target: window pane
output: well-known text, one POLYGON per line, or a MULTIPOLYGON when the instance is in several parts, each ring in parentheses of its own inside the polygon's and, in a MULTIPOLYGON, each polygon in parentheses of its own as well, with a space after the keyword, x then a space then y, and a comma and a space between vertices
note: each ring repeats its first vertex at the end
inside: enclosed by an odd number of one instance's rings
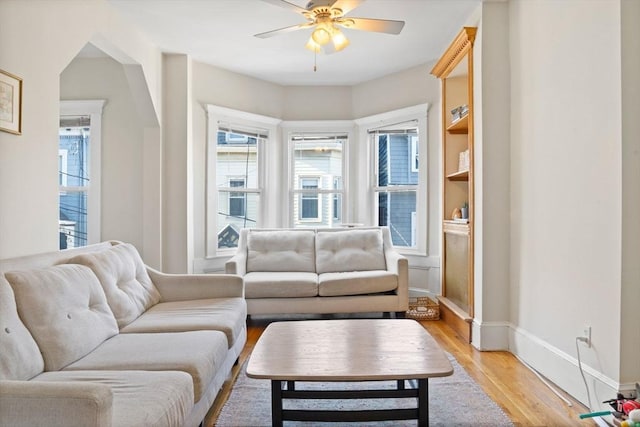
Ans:
POLYGON ((377 185, 380 187, 396 185, 418 185, 417 140, 417 136, 413 134, 382 134, 378 136, 378 163, 377 167, 378 179, 377 185))
POLYGON ((87 245, 88 236, 87 221, 87 213, 89 177, 89 170, 90 116, 62 116, 60 120, 58 156, 59 214, 59 248, 64 249, 83 246, 87 245), (83 186, 87 190, 82 190, 83 186))
POLYGON ((260 199, 258 193, 233 193, 226 191, 219 191, 217 228, 218 236, 218 248, 230 248, 237 247, 237 242, 241 228, 254 228, 257 224, 257 217, 259 210, 260 199), (230 197, 232 194, 241 194, 243 197, 230 197), (242 210, 241 214, 238 213, 242 210))
POLYGON ((86 192, 59 192, 59 225, 60 249, 64 249, 83 246, 87 245, 87 196, 86 192))
POLYGON ((302 200, 301 219, 318 219, 318 211, 319 207, 318 202, 318 194, 314 195, 303 195, 302 200))
MULTIPOLYGON (((245 213, 245 194, 240 192, 230 192, 229 195, 229 214, 232 216, 243 216, 245 213)), ((235 188, 244 188, 244 179, 231 179, 228 187, 235 188)))
POLYGON ((331 189, 334 183, 334 178, 341 178, 342 175, 343 149, 344 138, 333 137, 330 135, 321 135, 317 136, 306 136, 294 137, 294 182, 298 190, 303 183, 299 178, 307 176, 322 177, 322 185, 318 188, 331 189))
POLYGON ((378 192, 378 225, 383 226, 387 226, 390 228, 392 239, 394 246, 411 247, 415 246, 415 233, 416 191, 401 191, 397 192, 378 192))
POLYGON ((341 204, 342 198, 342 193, 303 193, 294 198, 294 206, 293 208, 294 216, 293 227, 331 227, 341 225, 342 208, 341 204))
POLYGON ((230 180, 239 177, 244 177, 243 185, 247 188, 258 189, 258 163, 257 138, 220 131, 217 134, 217 156, 216 169, 217 187, 224 187, 230 186, 230 180))

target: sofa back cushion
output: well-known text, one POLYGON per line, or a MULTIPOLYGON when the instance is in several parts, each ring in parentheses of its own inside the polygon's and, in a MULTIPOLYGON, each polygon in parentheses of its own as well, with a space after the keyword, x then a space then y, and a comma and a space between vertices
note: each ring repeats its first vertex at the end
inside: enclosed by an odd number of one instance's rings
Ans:
POLYGON ((318 274, 330 272, 346 272, 357 271, 386 270, 386 265, 383 247, 382 231, 378 229, 354 229, 342 231, 318 231, 316 238, 316 270, 318 274))
POLYGON ((100 252, 85 254, 72 258, 68 262, 87 266, 93 270, 104 290, 108 302, 120 328, 124 327, 137 318, 149 308, 160 301, 160 294, 150 279, 145 266, 139 254, 134 246, 127 243, 122 243, 100 252))
POLYGON ((314 231, 304 230, 281 230, 257 231, 251 230, 247 236, 247 272, 315 272, 315 262, 314 249, 315 235, 314 231))
POLYGON ((0 276, 0 380, 27 380, 41 373, 44 368, 44 362, 39 348, 32 336, 19 317, 12 288, 1 273, 0 276))
POLYGON ((106 301, 105 295, 95 275, 89 268, 79 265, 59 265, 42 269, 8 272, 4 274, 14 291, 19 315, 33 336, 41 351, 44 361, 45 371, 56 371, 81 358, 90 352, 103 342, 118 333, 116 321, 106 301))

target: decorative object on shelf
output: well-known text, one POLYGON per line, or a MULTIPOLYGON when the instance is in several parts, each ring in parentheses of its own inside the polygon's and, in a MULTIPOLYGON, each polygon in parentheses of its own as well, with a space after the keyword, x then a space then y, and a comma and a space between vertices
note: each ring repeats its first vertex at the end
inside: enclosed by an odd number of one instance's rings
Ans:
POLYGON ((458 166, 458 171, 464 171, 469 170, 469 151, 468 149, 459 153, 458 166))
POLYGON ((468 105, 464 104, 464 105, 459 106, 451 110, 452 119, 452 123, 456 122, 456 121, 461 119, 463 117, 468 114, 468 105))
POLYGON ((461 209, 457 207, 452 211, 451 218, 454 219, 461 219, 462 217, 461 209))
POLYGON ((406 313, 406 317, 418 320, 439 320, 440 316, 439 303, 428 297, 409 298, 409 307, 406 313))
POLYGON ((464 202, 461 208, 461 218, 464 219, 468 219, 468 203, 466 202, 464 202))
POLYGON ((18 135, 21 135, 22 119, 22 79, 5 71, 0 70, 0 130, 18 135))

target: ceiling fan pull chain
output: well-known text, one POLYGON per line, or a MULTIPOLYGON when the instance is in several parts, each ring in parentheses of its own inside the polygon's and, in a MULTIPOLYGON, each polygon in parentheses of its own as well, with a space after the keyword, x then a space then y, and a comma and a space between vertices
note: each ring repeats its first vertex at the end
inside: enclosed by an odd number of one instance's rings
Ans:
POLYGON ((315 73, 317 70, 317 51, 314 50, 314 67, 313 69, 315 73))

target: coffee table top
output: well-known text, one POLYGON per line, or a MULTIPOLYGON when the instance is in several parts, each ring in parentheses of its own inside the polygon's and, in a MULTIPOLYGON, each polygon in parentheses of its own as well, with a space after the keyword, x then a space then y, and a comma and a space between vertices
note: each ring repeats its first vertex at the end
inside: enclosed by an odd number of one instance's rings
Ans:
POLYGON ((250 357, 247 369, 247 376, 254 378, 301 381, 348 381, 416 379, 447 376, 453 374, 453 367, 445 354, 430 334, 417 321, 410 319, 348 319, 344 320, 317 320, 276 322, 269 325, 259 339, 250 357))

